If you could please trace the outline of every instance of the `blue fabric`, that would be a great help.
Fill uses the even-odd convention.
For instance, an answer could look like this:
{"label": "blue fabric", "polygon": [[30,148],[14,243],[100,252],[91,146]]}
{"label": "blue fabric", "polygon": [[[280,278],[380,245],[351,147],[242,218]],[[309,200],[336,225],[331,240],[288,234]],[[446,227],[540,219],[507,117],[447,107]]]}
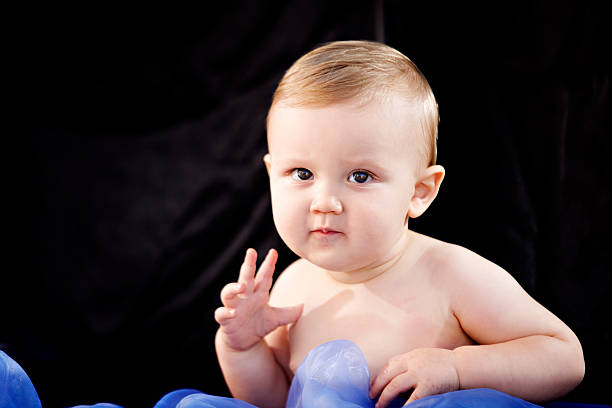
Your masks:
{"label": "blue fabric", "polygon": [[485,408],[489,407],[496,408],[535,408],[539,406],[509,395],[502,392],[490,389],[472,389],[458,391],[427,397],[410,404],[410,408],[428,408],[432,407],[441,408]]}
{"label": "blue fabric", "polygon": [[[347,340],[337,340],[320,345],[312,350],[301,364],[291,385],[286,408],[336,407],[367,408],[374,408],[375,401],[370,400],[368,396],[370,376],[366,360],[358,346]],[[503,408],[534,408],[538,406],[495,390],[485,389],[466,390],[431,396],[411,403],[409,407],[420,408],[437,407],[435,408],[478,408],[482,407]],[[403,406],[405,399],[396,399],[389,406],[394,408]]]}
{"label": "blue fabric", "polygon": [[[338,340],[320,345],[311,351],[298,369],[290,388],[286,408],[372,408],[375,402],[368,399],[369,375],[367,364],[361,351],[354,343],[344,340]],[[491,389],[465,390],[431,396],[411,403],[410,408],[535,408],[539,406]],[[0,408],[41,408],[41,403],[30,379],[21,367],[5,353],[0,350]],[[236,399],[210,395],[191,389],[182,389],[168,393],[155,404],[154,408],[258,408],[253,405]],[[561,402],[544,404],[544,408],[587,408],[610,407],[605,405],[580,404]],[[93,405],[80,405],[72,408],[123,408],[106,402]],[[392,407],[402,406],[405,401],[399,400],[393,401]]]}
{"label": "blue fabric", "polygon": [[544,408],[609,408],[611,405],[591,404],[584,404],[580,403],[568,402],[553,401],[544,405]]}
{"label": "blue fabric", "polygon": [[257,408],[256,406],[240,400],[231,398],[210,395],[202,393],[195,393],[197,394],[192,394],[182,399],[176,406],[176,408]]}
{"label": "blue fabric", "polygon": [[155,404],[154,408],[175,408],[178,404],[182,400],[188,396],[194,394],[199,394],[200,391],[192,389],[182,389],[171,392],[167,394],[160,400]]}
{"label": "blue fabric", "polygon": [[322,344],[310,352],[299,367],[293,380],[288,395],[286,408],[329,407],[345,407],[350,408],[373,407],[374,405],[368,396],[369,386],[369,371],[365,358],[358,346],[347,340],[339,340]]}
{"label": "blue fabric", "polygon": [[0,408],[41,408],[41,403],[33,385],[31,381],[23,369],[5,353],[0,350]]}
{"label": "blue fabric", "polygon": [[[298,369],[291,385],[285,408],[373,408],[376,403],[368,398],[369,384],[369,372],[365,358],[358,346],[348,340],[336,340],[318,346],[309,353]],[[409,405],[413,408],[537,408],[538,406],[495,390],[486,389],[460,391],[427,397]],[[198,393],[189,395],[177,404],[175,408],[257,408],[240,400]],[[394,408],[403,406],[405,400],[397,399],[389,406]]]}

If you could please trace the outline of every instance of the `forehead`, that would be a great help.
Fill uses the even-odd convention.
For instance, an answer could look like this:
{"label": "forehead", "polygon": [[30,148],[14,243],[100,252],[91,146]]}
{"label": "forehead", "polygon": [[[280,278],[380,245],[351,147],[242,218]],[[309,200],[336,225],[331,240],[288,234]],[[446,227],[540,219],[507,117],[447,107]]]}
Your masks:
{"label": "forehead", "polygon": [[268,141],[270,153],[274,155],[288,154],[306,156],[310,154],[318,155],[325,154],[340,154],[347,156],[389,157],[400,155],[405,159],[417,158],[422,149],[422,138],[419,118],[413,103],[402,98],[393,96],[382,101],[377,100],[363,104],[345,103],[321,107],[296,107],[280,104],[273,106],[270,113],[268,128]]}

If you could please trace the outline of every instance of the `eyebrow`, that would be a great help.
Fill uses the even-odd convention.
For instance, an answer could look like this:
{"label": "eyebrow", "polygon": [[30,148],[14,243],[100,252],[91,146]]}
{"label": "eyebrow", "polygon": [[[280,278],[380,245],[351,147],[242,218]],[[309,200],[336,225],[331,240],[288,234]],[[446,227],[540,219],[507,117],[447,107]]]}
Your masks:
{"label": "eyebrow", "polygon": [[383,176],[387,175],[390,171],[386,165],[380,160],[375,159],[372,157],[365,156],[359,157],[360,156],[346,160],[342,160],[340,163],[344,166],[356,169],[362,169],[371,171],[378,176]]}

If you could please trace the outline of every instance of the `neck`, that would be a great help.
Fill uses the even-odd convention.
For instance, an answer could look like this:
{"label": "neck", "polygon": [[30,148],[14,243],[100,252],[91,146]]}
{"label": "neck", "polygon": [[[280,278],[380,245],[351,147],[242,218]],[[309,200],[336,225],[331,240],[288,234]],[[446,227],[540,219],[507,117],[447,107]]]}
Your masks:
{"label": "neck", "polygon": [[374,280],[383,275],[389,272],[397,269],[398,264],[402,264],[402,260],[412,258],[407,255],[416,234],[406,228],[406,231],[389,252],[387,257],[381,259],[374,263],[358,269],[349,271],[338,271],[326,270],[327,274],[333,279],[341,283],[348,284],[352,284],[363,283]]}

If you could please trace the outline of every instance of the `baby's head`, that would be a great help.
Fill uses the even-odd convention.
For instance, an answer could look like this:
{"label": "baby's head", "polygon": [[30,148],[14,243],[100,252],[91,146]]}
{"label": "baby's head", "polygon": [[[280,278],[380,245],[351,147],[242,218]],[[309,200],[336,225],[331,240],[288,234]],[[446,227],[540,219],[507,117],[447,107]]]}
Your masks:
{"label": "baby's head", "polygon": [[438,128],[439,119],[438,108],[434,95],[425,77],[411,60],[395,49],[382,43],[367,41],[337,41],[321,46],[306,54],[296,61],[284,75],[274,94],[270,112],[277,106],[316,108],[346,103],[361,105],[378,102],[383,103],[394,97],[398,97],[409,103],[413,109],[410,114],[418,116],[418,124],[422,137],[422,142],[419,146],[423,166],[434,165],[436,161]]}
{"label": "baby's head", "polygon": [[444,168],[435,164],[438,116],[436,102],[427,81],[410,60],[397,51],[383,44],[361,41],[332,42],[316,49],[299,59],[286,73],[275,92],[267,123],[269,152],[264,159],[269,172],[275,225],[286,244],[300,256],[328,270],[344,272],[368,269],[389,261],[401,252],[408,237],[407,221],[422,214],[435,197],[444,174]]}

